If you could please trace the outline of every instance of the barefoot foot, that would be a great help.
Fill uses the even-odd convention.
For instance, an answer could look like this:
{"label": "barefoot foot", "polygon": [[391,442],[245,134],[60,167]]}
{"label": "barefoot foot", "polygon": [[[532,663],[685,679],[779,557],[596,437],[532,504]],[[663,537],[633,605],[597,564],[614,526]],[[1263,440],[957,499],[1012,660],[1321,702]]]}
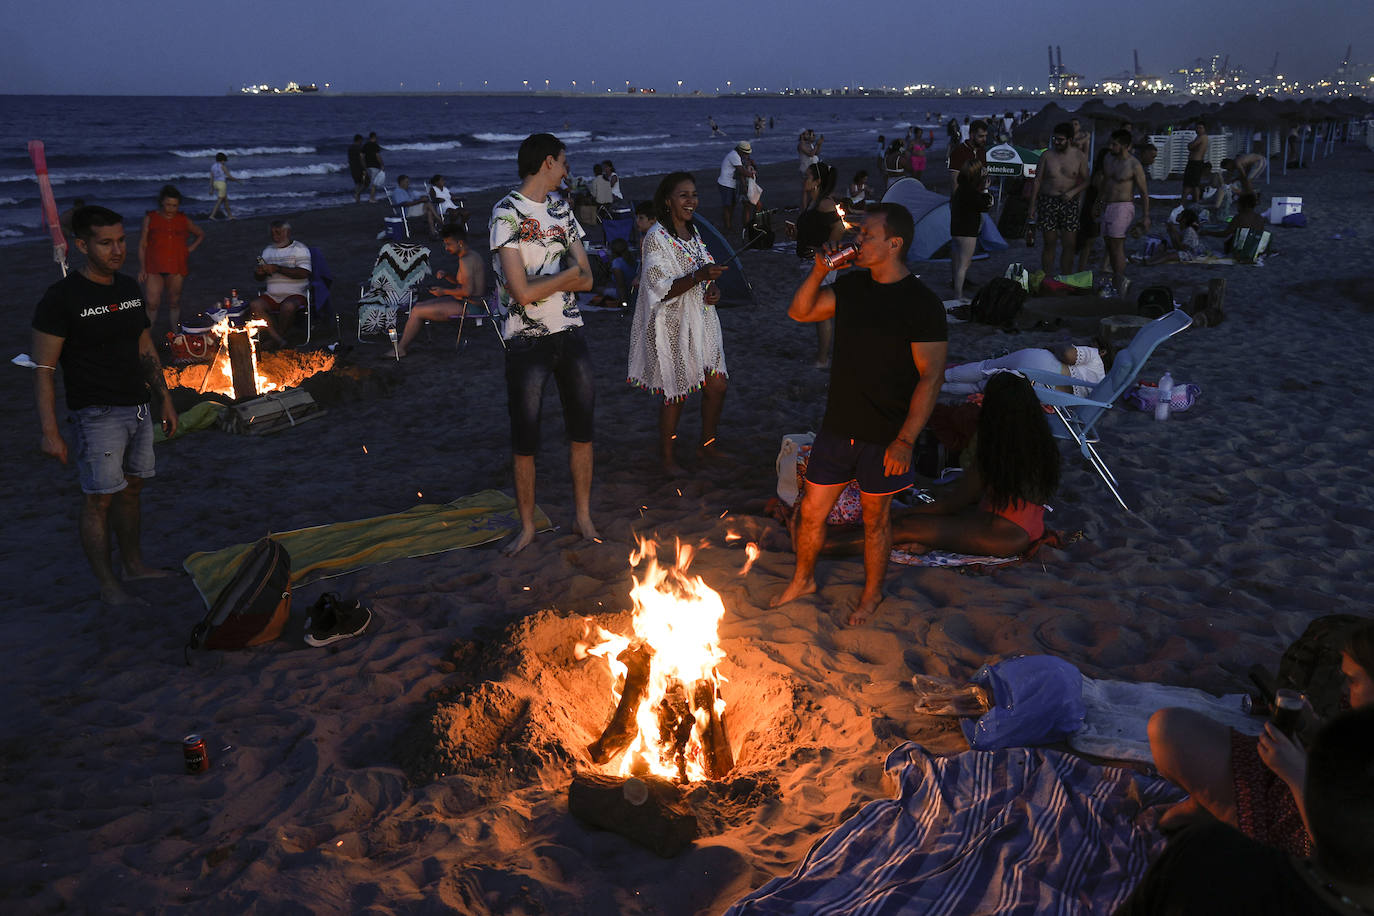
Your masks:
{"label": "barefoot foot", "polygon": [[576,520],[573,526],[573,531],[582,537],[582,538],[600,543],[602,540],[590,518]]}
{"label": "barefoot foot", "polygon": [[158,568],[143,566],[137,567],[125,567],[123,578],[124,582],[134,582],[148,580],[180,577],[186,574],[181,570],[169,568]]}
{"label": "barefoot foot", "polygon": [[508,542],[501,550],[502,556],[511,557],[516,555],[531,543],[534,539],[536,532],[533,528],[524,528]]}
{"label": "barefoot foot", "polygon": [[804,596],[815,593],[818,589],[814,579],[799,582],[795,580],[791,582],[787,588],[770,602],[770,607],[778,607]]}
{"label": "barefoot foot", "polygon": [[882,600],[881,595],[873,599],[861,598],[858,604],[845,620],[846,626],[855,627],[864,625],[875,615]]}
{"label": "barefoot foot", "polygon": [[146,606],[150,603],[142,598],[128,593],[118,585],[102,587],[100,594],[100,598],[103,603],[110,606]]}

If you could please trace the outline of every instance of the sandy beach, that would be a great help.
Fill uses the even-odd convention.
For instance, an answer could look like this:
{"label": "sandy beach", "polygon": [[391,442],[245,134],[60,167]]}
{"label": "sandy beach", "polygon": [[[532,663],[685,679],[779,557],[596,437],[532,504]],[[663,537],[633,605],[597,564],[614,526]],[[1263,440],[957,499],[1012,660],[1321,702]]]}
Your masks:
{"label": "sandy beach", "polygon": [[[585,319],[598,377],[594,512],[602,543],[572,535],[572,496],[557,400],[547,395],[537,500],[557,528],[511,559],[491,546],[393,562],[297,589],[286,634],[260,649],[183,657],[183,645],[205,608],[189,577],[132,585],[148,607],[106,609],[78,545],[76,472],[40,455],[30,372],[11,366],[2,378],[12,484],[0,498],[5,518],[0,768],[0,904],[7,912],[714,913],[798,863],[810,847],[867,802],[891,794],[881,778],[885,753],[908,738],[940,754],[967,747],[953,725],[913,713],[912,674],[966,677],[988,660],[1024,653],[1054,653],[1089,675],[1237,692],[1254,662],[1270,664],[1315,616],[1374,608],[1374,443],[1361,381],[1374,306],[1374,152],[1353,143],[1264,187],[1265,194],[1303,197],[1307,229],[1274,229],[1275,254],[1265,266],[1129,266],[1135,287],[1166,283],[1181,303],[1224,276],[1227,320],[1166,341],[1145,371],[1202,387],[1195,407],[1163,424],[1125,407],[1103,421],[1102,447],[1136,512],[1126,513],[1077,454],[1065,448],[1063,482],[1046,524],[1083,539],[987,575],[892,567],[878,618],[855,630],[841,624],[863,585],[859,559],[822,559],[819,594],[771,610],[794,565],[785,529],[765,513],[781,436],[819,427],[828,379],[810,366],[815,333],[784,315],[800,274],[792,252],[752,251],[743,256],[757,304],[721,311],[731,382],[720,435],[733,460],[703,465],[684,453],[688,477],[665,478],[653,460],[657,400],[625,383],[630,314],[590,312]],[[399,365],[382,342],[357,343],[348,327],[386,207],[362,205],[295,215],[295,237],[327,252],[352,364],[375,372],[380,383],[333,399],[323,419],[263,438],[206,430],[163,444],[143,502],[143,548],[156,566],[285,530],[376,516],[512,485],[501,347],[489,328],[435,327]],[[689,794],[704,835],[682,856],[664,860],[614,834],[589,830],[568,813],[568,786],[613,708],[605,669],[573,657],[585,618],[624,630],[635,536],[698,545],[692,569],[723,597],[721,633],[735,770],[730,782],[696,785]],[[209,238],[193,258],[184,309],[249,289],[253,259],[268,239],[266,220],[201,223]],[[1089,335],[1098,316],[1134,311],[1131,304],[1082,300],[1081,318],[1055,329],[1030,330],[1045,303],[1033,301],[1018,335],[972,324],[950,326],[951,362]],[[9,356],[28,350],[32,307],[58,275],[45,244],[0,248],[11,320],[0,333]],[[326,590],[361,599],[375,611],[366,634],[317,650],[301,640],[307,608]],[[769,206],[796,206],[800,187],[794,164],[764,169]],[[974,263],[969,279],[981,285],[1013,261],[1038,262],[1039,253],[1012,239],[1012,249]],[[205,775],[184,774],[180,741],[189,732],[204,734],[213,765]],[[941,298],[950,297],[947,263],[917,267]],[[704,213],[716,218],[713,176],[699,175]],[[479,228],[495,195],[468,195]],[[699,425],[694,398],[679,433],[690,442]],[[648,197],[655,180],[629,179],[628,196]],[[841,182],[874,163],[840,161]],[[747,542],[760,546],[760,559],[742,576]],[[124,213],[132,240],[142,214]],[[453,269],[436,241],[435,266]]]}

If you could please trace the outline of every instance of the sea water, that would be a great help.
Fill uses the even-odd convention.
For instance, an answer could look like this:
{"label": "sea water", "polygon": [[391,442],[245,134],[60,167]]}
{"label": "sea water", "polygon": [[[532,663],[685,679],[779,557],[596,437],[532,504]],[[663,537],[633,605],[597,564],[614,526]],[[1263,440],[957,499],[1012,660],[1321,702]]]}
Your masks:
{"label": "sea water", "polygon": [[[877,168],[877,136],[902,137],[910,125],[933,131],[943,149],[945,121],[1041,107],[1036,101],[1011,99],[976,101],[910,98],[801,97],[706,98],[702,97],[505,95],[408,95],[350,96],[320,94],[284,96],[162,97],[0,96],[0,244],[42,239],[38,189],[26,142],[42,139],[59,211],[77,197],[112,208],[133,224],[156,205],[157,190],[170,182],[183,194],[183,209],[194,218],[206,217],[213,202],[208,174],[216,153],[225,152],[234,177],[228,192],[235,217],[298,212],[353,202],[346,152],[355,133],[378,132],[389,186],[403,172],[419,183],[441,173],[457,195],[517,185],[516,150],[529,133],[547,130],[566,142],[573,176],[590,178],[594,162],[610,158],[623,178],[686,169],[704,183],[714,180],[723,157],[739,139],[749,139],[758,163],[795,161],[798,133],[809,127],[826,136],[823,158],[871,155]],[[754,117],[772,118],[774,126],[755,137]],[[713,138],[706,119],[714,118],[726,136]]]}

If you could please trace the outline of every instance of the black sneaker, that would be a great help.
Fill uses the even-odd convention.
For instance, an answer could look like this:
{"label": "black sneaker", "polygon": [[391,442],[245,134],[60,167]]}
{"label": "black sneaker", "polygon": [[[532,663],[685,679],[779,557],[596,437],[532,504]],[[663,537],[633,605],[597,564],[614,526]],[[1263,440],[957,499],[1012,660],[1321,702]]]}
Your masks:
{"label": "black sneaker", "polygon": [[310,646],[320,647],[361,634],[370,623],[371,611],[358,601],[342,602],[336,593],[324,593],[311,608],[311,617],[307,619],[305,640]]}

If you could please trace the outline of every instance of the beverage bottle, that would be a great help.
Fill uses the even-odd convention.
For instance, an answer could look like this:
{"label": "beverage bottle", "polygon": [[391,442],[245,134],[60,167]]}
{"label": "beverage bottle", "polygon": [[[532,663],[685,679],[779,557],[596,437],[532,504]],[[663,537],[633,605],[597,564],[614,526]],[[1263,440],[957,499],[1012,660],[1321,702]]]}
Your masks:
{"label": "beverage bottle", "polygon": [[1173,385],[1172,375],[1166,371],[1159,381],[1158,386],[1158,397],[1155,407],[1155,421],[1165,421],[1169,418]]}
{"label": "beverage bottle", "polygon": [[1034,247],[1036,231],[1036,222],[1033,218],[1026,221],[1025,240],[1027,247]]}

